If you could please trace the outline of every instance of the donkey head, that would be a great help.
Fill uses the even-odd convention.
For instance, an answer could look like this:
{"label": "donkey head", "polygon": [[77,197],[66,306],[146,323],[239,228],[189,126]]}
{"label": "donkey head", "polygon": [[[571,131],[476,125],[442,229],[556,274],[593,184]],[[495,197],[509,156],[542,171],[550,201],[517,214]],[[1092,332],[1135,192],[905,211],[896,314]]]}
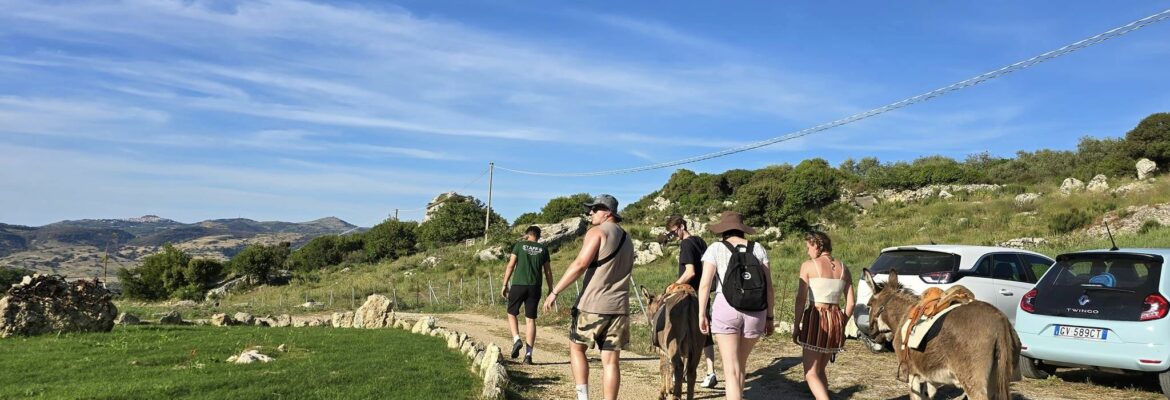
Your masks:
{"label": "donkey head", "polygon": [[898,283],[898,275],[894,269],[889,270],[888,279],[884,284],[876,282],[871,271],[866,268],[863,272],[865,282],[869,287],[872,294],[867,304],[870,320],[867,336],[879,343],[892,342],[893,323],[887,308],[889,304],[896,296],[901,289]]}
{"label": "donkey head", "polygon": [[648,291],[646,287],[639,285],[639,290],[646,299],[649,314],[654,315],[661,306],[661,296],[657,296]]}

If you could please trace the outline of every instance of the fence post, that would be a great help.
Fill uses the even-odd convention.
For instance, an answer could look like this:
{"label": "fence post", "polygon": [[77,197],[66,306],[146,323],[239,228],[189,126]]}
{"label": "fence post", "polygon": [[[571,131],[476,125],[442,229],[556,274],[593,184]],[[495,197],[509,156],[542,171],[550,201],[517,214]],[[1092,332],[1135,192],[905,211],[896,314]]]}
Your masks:
{"label": "fence post", "polygon": [[459,302],[460,308],[464,308],[464,280],[462,276],[460,277]]}
{"label": "fence post", "polygon": [[451,293],[452,285],[451,281],[448,281],[447,296],[448,294],[448,301],[451,302]]}
{"label": "fence post", "polygon": [[356,293],[355,289],[352,285],[351,288],[351,309],[355,309],[356,311]]}
{"label": "fence post", "polygon": [[494,291],[494,286],[491,279],[490,275],[488,275],[487,280],[489,284],[489,290],[488,294],[491,300],[491,305],[494,305],[496,300],[494,296],[495,292]]}
{"label": "fence post", "polygon": [[399,305],[397,301],[396,290],[396,286],[392,286],[392,301],[394,305],[395,309],[398,309]]}
{"label": "fence post", "polygon": [[481,283],[480,279],[477,275],[477,304],[482,304]]}

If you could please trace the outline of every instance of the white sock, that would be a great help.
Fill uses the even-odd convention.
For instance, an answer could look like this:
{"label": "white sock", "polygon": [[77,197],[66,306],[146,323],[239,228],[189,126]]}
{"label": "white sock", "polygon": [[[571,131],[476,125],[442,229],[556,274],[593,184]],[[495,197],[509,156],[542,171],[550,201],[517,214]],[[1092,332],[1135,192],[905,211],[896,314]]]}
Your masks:
{"label": "white sock", "polygon": [[517,342],[521,340],[520,337],[521,336],[514,336],[513,339],[513,343]]}
{"label": "white sock", "polygon": [[577,400],[588,400],[589,396],[588,395],[588,384],[578,384],[576,386]]}

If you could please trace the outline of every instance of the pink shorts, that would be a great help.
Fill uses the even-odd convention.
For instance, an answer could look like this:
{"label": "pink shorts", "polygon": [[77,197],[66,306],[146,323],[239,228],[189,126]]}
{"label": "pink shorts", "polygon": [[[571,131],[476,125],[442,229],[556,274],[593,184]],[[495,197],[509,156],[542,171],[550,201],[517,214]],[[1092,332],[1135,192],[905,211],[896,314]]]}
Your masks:
{"label": "pink shorts", "polygon": [[710,320],[710,333],[715,334],[739,334],[746,338],[758,338],[765,333],[767,310],[755,311],[740,311],[731,306],[724,298],[722,294],[717,294],[712,309]]}

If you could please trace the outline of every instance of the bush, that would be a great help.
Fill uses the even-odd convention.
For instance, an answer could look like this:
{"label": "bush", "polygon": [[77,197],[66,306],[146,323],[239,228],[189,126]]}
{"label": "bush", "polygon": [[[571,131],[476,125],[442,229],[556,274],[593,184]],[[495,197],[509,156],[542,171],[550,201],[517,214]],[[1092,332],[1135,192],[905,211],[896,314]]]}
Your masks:
{"label": "bush", "polygon": [[117,274],[123,285],[123,295],[132,298],[148,300],[160,300],[170,298],[178,298],[194,300],[202,299],[205,292],[224,277],[224,267],[221,262],[211,259],[196,259],[167,243],[161,252],[145,257],[137,269],[120,269]]}
{"label": "bush", "polygon": [[1126,147],[1131,158],[1148,158],[1164,168],[1170,161],[1170,113],[1155,113],[1145,118],[1134,128],[1128,132],[1125,137]]}
{"label": "bush", "polygon": [[1067,211],[1059,213],[1053,216],[1048,225],[1050,230],[1056,234],[1063,234],[1072,232],[1086,225],[1093,219],[1088,213],[1076,208],[1074,208]]}
{"label": "bush", "polygon": [[541,223],[541,214],[534,212],[530,212],[519,215],[514,221],[513,224],[514,227],[525,227],[530,225],[537,224]]}
{"label": "bush", "polygon": [[[413,253],[418,241],[417,232],[420,226],[414,222],[406,222],[395,220],[387,220],[373,227],[363,234],[363,247],[366,260],[374,263],[384,260],[393,260]],[[344,254],[340,254],[337,259],[338,263],[342,261]],[[449,206],[449,204],[444,206],[438,211],[441,212]]]}
{"label": "bush", "polygon": [[331,235],[320,236],[313,239],[300,248],[292,252],[289,256],[286,263],[289,269],[294,272],[301,271],[310,271],[339,265],[348,260],[365,261],[366,257],[364,250],[366,234],[356,234],[347,236]]}
{"label": "bush", "polygon": [[32,275],[34,271],[18,268],[0,267],[0,288],[6,291],[12,284],[20,283],[24,276]]}
{"label": "bush", "polygon": [[1156,220],[1148,220],[1143,222],[1138,231],[1139,234],[1145,234],[1162,227],[1162,224]]}
{"label": "bush", "polygon": [[1136,160],[1130,157],[1127,150],[1127,143],[1120,139],[1096,139],[1084,136],[1078,144],[1077,159],[1078,164],[1075,175],[1086,181],[1098,174],[1102,174],[1112,177],[1127,176],[1136,178],[1136,171],[1134,167]]}
{"label": "bush", "polygon": [[552,199],[542,208],[538,219],[539,223],[556,223],[568,218],[582,215],[585,211],[583,204],[592,200],[594,197],[586,193],[580,193],[575,195],[559,197]]}
{"label": "bush", "polygon": [[284,242],[274,245],[253,244],[247,247],[230,260],[230,269],[237,274],[250,277],[260,283],[267,283],[272,273],[282,268],[290,253],[290,243]]}
{"label": "bush", "polygon": [[838,198],[841,174],[838,170],[834,169],[824,160],[819,158],[804,161],[794,168],[786,165],[766,168],[754,174],[750,183],[740,188],[735,195],[737,202],[736,210],[744,215],[747,224],[757,226],[776,226],[787,232],[797,232],[809,229],[818,218],[817,211],[831,204]]}
{"label": "bush", "polygon": [[[484,226],[486,209],[481,202],[472,198],[468,198],[458,201],[445,203],[433,213],[431,219],[419,225],[416,231],[418,241],[428,248],[433,248],[456,243],[472,238],[482,238],[484,234]],[[506,227],[508,222],[493,211],[490,218],[492,227]]]}

